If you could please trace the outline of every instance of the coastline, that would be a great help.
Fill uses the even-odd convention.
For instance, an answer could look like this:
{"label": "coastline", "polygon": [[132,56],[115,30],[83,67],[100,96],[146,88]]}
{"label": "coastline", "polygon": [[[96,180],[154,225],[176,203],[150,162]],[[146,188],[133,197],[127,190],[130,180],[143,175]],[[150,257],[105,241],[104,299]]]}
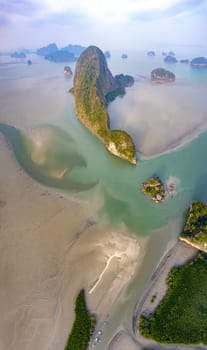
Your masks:
{"label": "coastline", "polygon": [[[170,345],[164,344],[160,344],[151,339],[145,338],[140,334],[137,326],[139,317],[143,313],[147,315],[154,312],[154,311],[167,292],[167,288],[166,279],[169,273],[173,267],[181,266],[185,264],[189,261],[194,258],[198,251],[196,248],[189,245],[184,242],[178,240],[173,247],[172,247],[167,251],[154,272],[143,295],[135,307],[133,317],[133,331],[134,335],[139,343],[143,346],[155,346],[156,349],[163,350],[167,349],[172,350],[176,349],[179,350],[191,350],[200,349],[200,345],[178,345],[174,344]],[[156,295],[155,301],[152,302],[152,298]],[[205,345],[202,349],[206,349]]]}
{"label": "coastline", "polygon": [[[0,234],[1,243],[0,252],[0,276],[2,283],[0,306],[2,317],[0,324],[0,345],[2,350],[20,350],[24,347],[28,347],[32,350],[41,349],[60,350],[64,348],[66,340],[73,323],[74,311],[74,302],[78,292],[83,287],[85,288],[88,305],[91,311],[97,315],[99,324],[110,311],[112,305],[119,297],[120,293],[133,275],[139,260],[139,244],[137,239],[129,235],[125,230],[114,232],[105,224],[95,221],[92,215],[93,209],[89,210],[87,206],[64,196],[53,189],[47,188],[39,184],[26,174],[17,162],[12,150],[4,136],[0,133],[0,156],[1,166],[0,181],[1,185],[0,206],[1,223]],[[116,254],[121,256],[111,260],[100,281],[91,294],[89,292],[104,271],[108,259]]]}

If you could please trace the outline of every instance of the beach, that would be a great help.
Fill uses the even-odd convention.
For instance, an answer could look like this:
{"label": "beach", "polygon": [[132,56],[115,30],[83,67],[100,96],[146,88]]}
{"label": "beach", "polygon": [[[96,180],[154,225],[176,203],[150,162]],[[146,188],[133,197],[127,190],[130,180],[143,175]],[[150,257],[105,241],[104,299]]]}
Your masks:
{"label": "beach", "polygon": [[133,331],[135,335],[138,342],[144,346],[155,346],[155,349],[176,349],[180,350],[184,349],[189,350],[196,349],[200,349],[200,346],[193,346],[171,345],[161,345],[150,339],[144,338],[140,333],[138,329],[139,317],[143,314],[147,316],[155,312],[156,308],[165,296],[168,289],[166,281],[169,274],[173,267],[181,266],[192,260],[198,252],[196,248],[189,245],[183,242],[178,240],[173,247],[170,248],[160,262],[153,274],[143,295],[140,299],[136,306],[134,311],[133,324]]}
{"label": "beach", "polygon": [[[137,265],[139,253],[139,245],[137,239],[130,237],[124,232],[111,232],[106,225],[98,223],[90,214],[90,210],[86,209],[84,205],[65,197],[60,193],[42,186],[27,175],[21,168],[14,157],[13,152],[3,135],[0,135],[0,160],[1,164],[0,181],[1,192],[0,197],[0,218],[1,222],[0,233],[0,276],[1,280],[0,301],[0,311],[2,316],[0,323],[0,346],[1,350],[44,349],[63,349],[74,319],[74,301],[80,289],[85,287],[88,305],[91,311],[95,313],[99,321],[103,320],[110,311],[111,306],[119,296],[120,292],[133,275]],[[118,255],[112,258],[106,269],[107,261],[114,255]]]}

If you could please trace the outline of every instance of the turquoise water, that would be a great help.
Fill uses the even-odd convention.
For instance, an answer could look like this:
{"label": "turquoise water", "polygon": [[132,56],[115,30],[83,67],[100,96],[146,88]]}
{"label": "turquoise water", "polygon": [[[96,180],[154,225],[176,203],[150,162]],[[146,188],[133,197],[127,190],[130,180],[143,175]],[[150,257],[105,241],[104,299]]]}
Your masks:
{"label": "turquoise water", "polygon": [[[205,200],[207,193],[206,185],[207,179],[206,157],[207,141],[206,132],[191,142],[172,152],[145,160],[140,159],[135,167],[109,154],[101,142],[87,130],[74,120],[76,131],[81,139],[80,144],[74,133],[70,136],[69,129],[49,125],[36,128],[44,134],[49,131],[52,137],[47,146],[40,150],[35,161],[32,160],[33,154],[37,146],[33,139],[25,136],[11,127],[0,124],[0,130],[12,141],[16,157],[26,171],[37,180],[44,184],[69,191],[85,191],[86,198],[88,194],[87,190],[99,186],[99,194],[104,202],[98,213],[100,217],[104,217],[116,227],[124,223],[131,232],[143,235],[149,234],[151,230],[165,225],[172,219],[183,215],[191,200],[201,199]],[[140,190],[142,182],[154,174],[158,174],[164,182],[170,177],[174,177],[177,182],[177,188],[176,195],[157,206],[143,195]],[[44,162],[37,161],[44,156]]]}
{"label": "turquoise water", "polygon": [[[129,329],[134,305],[137,299],[170,240],[178,235],[182,227],[186,210],[192,200],[207,200],[207,134],[205,125],[202,133],[191,141],[182,145],[182,137],[197,128],[197,124],[204,125],[207,120],[207,102],[205,97],[207,90],[207,70],[193,70],[187,65],[178,64],[167,68],[175,73],[178,83],[171,87],[151,89],[148,97],[149,86],[144,82],[138,80],[132,90],[132,96],[143,94],[144,107],[140,114],[139,105],[135,105],[135,111],[139,109],[139,120],[135,112],[126,127],[134,131],[135,144],[146,150],[174,142],[178,132],[180,139],[180,147],[163,154],[156,154],[152,157],[145,157],[137,151],[138,162],[136,167],[110,154],[99,140],[76,119],[73,97],[67,93],[73,82],[63,77],[63,65],[46,62],[33,56],[34,63],[31,67],[21,64],[0,66],[1,75],[0,84],[0,99],[2,103],[0,131],[10,140],[16,157],[26,172],[36,180],[46,185],[60,189],[71,196],[75,196],[81,200],[97,197],[99,204],[93,214],[106,221],[114,228],[125,227],[132,233],[138,236],[150,237],[148,248],[142,267],[142,271],[137,274],[118,304],[114,306],[114,313],[100,349],[104,347],[113,331],[122,320]],[[125,73],[148,76],[151,70],[159,66],[166,68],[160,55],[148,58],[145,53],[134,53],[126,60],[122,60],[117,52],[108,63],[113,73]],[[156,205],[142,194],[140,189],[143,181],[156,174],[165,182],[171,177],[177,184],[176,194],[161,204]],[[129,91],[128,95],[121,100],[117,100],[109,107],[112,127],[117,128],[120,104],[123,112],[121,123],[129,119],[132,99]],[[150,105],[147,128],[144,112],[146,105]],[[192,100],[196,112],[190,113],[188,106]],[[157,115],[155,122],[150,123],[151,112]],[[166,114],[166,107],[171,103],[170,113]],[[155,102],[159,92],[159,109]],[[11,94],[8,102],[4,99],[7,94]],[[42,94],[46,102],[44,106],[41,98]],[[173,104],[178,105],[172,114]],[[164,124],[161,135],[158,129]],[[128,313],[127,318],[123,314],[123,309]],[[12,127],[20,125],[20,131]],[[172,119],[178,117],[171,126]],[[185,99],[179,99],[180,93]],[[21,128],[24,121],[25,127]],[[165,98],[161,98],[165,92]]]}
{"label": "turquoise water", "polygon": [[[191,200],[206,198],[206,156],[207,136],[205,132],[192,141],[168,153],[146,158],[137,153],[138,161],[136,166],[130,164],[111,155],[100,141],[77,120],[75,114],[73,97],[67,92],[73,82],[64,78],[62,73],[64,65],[60,64],[49,63],[34,56],[34,65],[30,67],[24,65],[0,66],[2,72],[1,93],[10,89],[14,95],[20,90],[24,91],[20,98],[24,99],[24,93],[29,95],[30,104],[34,114],[37,108],[35,98],[44,91],[48,91],[45,100],[50,102],[49,110],[45,111],[39,107],[44,117],[37,115],[32,119],[28,121],[23,101],[18,97],[18,107],[21,111],[20,119],[24,114],[29,130],[21,132],[2,124],[0,127],[12,143],[17,158],[25,170],[38,181],[44,184],[75,193],[80,191],[82,198],[90,196],[93,191],[98,194],[103,203],[97,214],[116,227],[124,225],[135,234],[148,235],[152,229],[161,227],[175,218],[183,216]],[[142,182],[155,174],[159,175],[164,182],[170,177],[174,177],[177,185],[176,195],[159,205],[155,205],[140,192]],[[117,56],[109,62],[111,69],[116,66],[116,72],[120,71],[143,74],[150,71],[155,66],[163,64],[161,56],[149,57],[142,53],[129,56],[129,60],[122,60]],[[170,65],[170,69],[176,71],[183,83],[182,90],[189,86],[193,87],[194,98],[202,98],[203,108],[207,106],[206,100],[200,92],[206,93],[207,70],[203,71],[193,70],[188,66],[179,64]],[[111,124],[116,125],[116,105],[118,109],[119,100],[109,108],[113,108]],[[167,88],[168,98],[174,97],[174,91],[180,88],[179,84]],[[193,126],[199,113],[191,120],[186,110],[182,110],[184,118]],[[62,106],[60,112],[56,105],[53,97],[62,98]],[[9,106],[5,106],[3,120],[7,121],[10,116]],[[138,83],[135,87],[135,93],[144,90],[145,86]],[[127,99],[128,94],[120,103],[126,103],[128,114],[131,114]],[[171,128],[166,132],[165,139],[170,138],[173,133]],[[154,137],[156,144],[162,144],[164,139],[156,139],[157,130]],[[149,95],[148,103],[153,111],[154,106]],[[139,123],[133,120],[132,126],[139,128]],[[201,113],[202,121],[205,122],[206,115]],[[163,101],[159,108],[165,106]],[[199,85],[197,96],[195,91]],[[155,88],[154,93],[156,98],[157,91]],[[184,135],[187,130],[183,129]],[[14,104],[17,103],[14,97]],[[135,107],[139,109],[139,105]]]}

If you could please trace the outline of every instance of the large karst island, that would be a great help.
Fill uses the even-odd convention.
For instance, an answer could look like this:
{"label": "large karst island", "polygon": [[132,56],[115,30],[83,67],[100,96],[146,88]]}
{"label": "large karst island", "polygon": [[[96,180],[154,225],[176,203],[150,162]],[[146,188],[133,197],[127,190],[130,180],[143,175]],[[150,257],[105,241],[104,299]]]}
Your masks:
{"label": "large karst island", "polygon": [[132,138],[124,130],[110,130],[110,121],[107,109],[108,103],[114,100],[118,96],[123,96],[125,93],[125,87],[131,86],[134,82],[133,77],[121,74],[114,77],[113,76],[108,68],[104,54],[97,46],[89,46],[80,56],[77,62],[74,77],[74,86],[71,90],[75,97],[76,110],[78,118],[88,128],[104,143],[109,151],[116,156],[128,160],[131,164],[136,164],[136,150]]}

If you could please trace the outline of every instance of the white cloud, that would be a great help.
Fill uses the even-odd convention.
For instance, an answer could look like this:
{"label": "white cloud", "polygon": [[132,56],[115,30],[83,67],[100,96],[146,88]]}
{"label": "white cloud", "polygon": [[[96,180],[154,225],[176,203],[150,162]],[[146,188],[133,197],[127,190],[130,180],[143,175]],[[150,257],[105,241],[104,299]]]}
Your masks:
{"label": "white cloud", "polygon": [[79,43],[86,46],[92,43],[106,48],[139,47],[157,46],[160,43],[206,43],[205,33],[206,31],[206,18],[207,0],[105,0],[100,2],[96,0],[21,0],[21,7],[17,0],[9,0],[4,7],[2,19],[0,11],[0,32],[2,40],[1,48],[14,46],[15,43],[31,47],[44,45],[48,42],[56,41],[59,46],[63,46],[70,42]]}
{"label": "white cloud", "polygon": [[101,2],[94,0],[57,0],[42,0],[38,3],[42,8],[42,13],[54,13],[54,14],[67,12],[71,11],[72,12],[81,14],[97,20],[105,18],[106,21],[111,19],[116,20],[124,21],[131,17],[135,13],[153,11],[164,11],[172,6],[178,4],[183,0],[117,0],[105,0]]}
{"label": "white cloud", "polygon": [[60,11],[61,12],[65,10],[69,10],[86,11],[92,13],[97,13],[113,11],[123,12],[140,11],[164,10],[182,1],[180,0],[121,0],[106,0],[102,2],[95,0],[78,0],[80,1],[74,0],[44,0],[40,3],[47,8],[48,11],[56,12]]}

